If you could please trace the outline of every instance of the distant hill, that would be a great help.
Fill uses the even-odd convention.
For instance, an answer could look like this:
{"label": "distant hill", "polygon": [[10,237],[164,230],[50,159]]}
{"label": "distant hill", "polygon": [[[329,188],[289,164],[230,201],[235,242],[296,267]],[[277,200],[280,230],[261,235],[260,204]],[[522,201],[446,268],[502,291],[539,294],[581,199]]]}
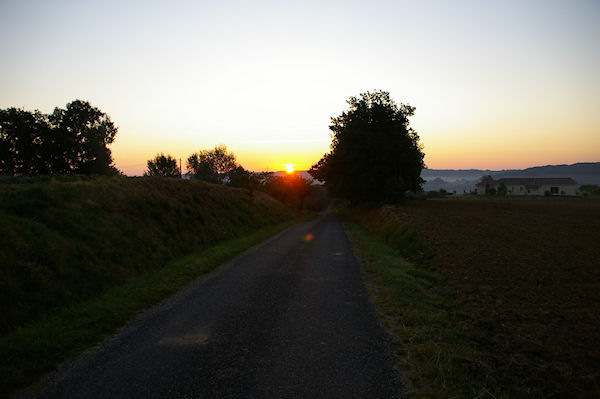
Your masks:
{"label": "distant hill", "polygon": [[442,188],[451,191],[455,191],[458,193],[469,192],[475,189],[475,184],[479,181],[482,176],[489,175],[495,178],[520,177],[571,177],[576,181],[578,186],[589,184],[600,184],[600,162],[589,162],[587,163],[577,163],[569,165],[550,165],[533,167],[525,169],[505,170],[491,170],[469,169],[464,170],[442,169],[423,169],[421,176],[426,182],[424,185],[424,191],[438,190]]}
{"label": "distant hill", "polygon": [[512,170],[496,170],[464,169],[460,169],[456,170],[452,169],[423,169],[421,175],[422,179],[429,181],[438,178],[448,181],[462,180],[466,179],[467,180],[479,179],[485,175],[493,175],[506,172],[512,172]]}
{"label": "distant hill", "polygon": [[595,162],[593,163],[578,163],[570,165],[552,165],[533,167],[521,170],[507,171],[499,174],[498,177],[572,177],[579,184],[598,184],[596,183],[579,182],[577,176],[580,180],[589,178],[598,180],[600,177],[600,162]]}
{"label": "distant hill", "polygon": [[[421,177],[426,181],[423,187],[425,191],[436,191],[442,188],[451,192],[455,190],[457,194],[468,193],[475,190],[475,186],[480,180],[482,176],[490,175],[496,179],[511,177],[568,177],[573,178],[576,182],[578,187],[587,184],[595,184],[600,185],[600,162],[590,162],[586,163],[577,163],[569,165],[550,165],[533,167],[525,169],[484,170],[480,169],[422,169]],[[305,179],[313,180],[308,171],[295,171]],[[276,175],[286,175],[285,171],[272,172]]]}

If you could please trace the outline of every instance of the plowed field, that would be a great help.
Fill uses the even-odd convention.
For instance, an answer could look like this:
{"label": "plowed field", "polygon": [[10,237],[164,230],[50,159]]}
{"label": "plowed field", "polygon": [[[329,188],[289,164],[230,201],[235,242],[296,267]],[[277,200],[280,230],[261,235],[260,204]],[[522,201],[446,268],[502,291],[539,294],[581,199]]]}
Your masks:
{"label": "plowed field", "polygon": [[545,393],[545,397],[600,397],[600,201],[591,199],[471,199],[412,201],[393,210],[402,221],[415,228],[434,250],[433,264],[442,272],[466,315],[460,322],[460,328],[482,331],[482,343],[492,377],[501,385],[512,384],[535,387]]}

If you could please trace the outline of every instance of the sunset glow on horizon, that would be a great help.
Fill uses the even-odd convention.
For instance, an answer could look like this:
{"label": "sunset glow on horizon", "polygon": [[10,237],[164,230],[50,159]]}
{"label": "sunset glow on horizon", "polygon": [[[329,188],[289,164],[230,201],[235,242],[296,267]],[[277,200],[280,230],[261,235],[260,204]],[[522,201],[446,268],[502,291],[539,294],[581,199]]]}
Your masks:
{"label": "sunset glow on horizon", "polygon": [[542,165],[600,161],[600,46],[600,3],[592,1],[420,2],[387,1],[361,2],[334,1],[280,2],[161,2],[149,1],[61,2],[4,0],[0,5],[0,32],[5,39],[0,46],[0,108],[16,107],[48,113],[76,99],[86,100],[110,116],[120,129],[111,147],[117,168],[129,175],[142,175],[148,161],[158,153],[170,154],[183,164],[193,152],[223,144],[236,155],[238,163],[251,171],[281,171],[294,164],[294,170],[307,170],[331,149],[330,119],[347,110],[346,99],[366,91],[386,90],[395,101],[417,107],[410,122],[421,138],[427,167],[438,169],[512,169]]}

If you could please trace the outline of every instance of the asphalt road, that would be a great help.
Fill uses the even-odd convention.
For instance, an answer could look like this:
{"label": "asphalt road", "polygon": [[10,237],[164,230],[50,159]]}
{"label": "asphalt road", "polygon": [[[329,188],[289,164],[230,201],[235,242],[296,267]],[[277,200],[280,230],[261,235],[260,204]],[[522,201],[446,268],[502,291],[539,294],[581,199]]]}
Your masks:
{"label": "asphalt road", "polygon": [[121,331],[78,359],[62,367],[24,397],[34,398],[392,398],[401,396],[402,384],[400,377],[393,369],[395,358],[387,335],[378,323],[360,278],[360,266],[340,223],[333,215],[322,215],[316,219],[292,227],[226,264],[210,276],[194,282],[161,304],[144,312]]}

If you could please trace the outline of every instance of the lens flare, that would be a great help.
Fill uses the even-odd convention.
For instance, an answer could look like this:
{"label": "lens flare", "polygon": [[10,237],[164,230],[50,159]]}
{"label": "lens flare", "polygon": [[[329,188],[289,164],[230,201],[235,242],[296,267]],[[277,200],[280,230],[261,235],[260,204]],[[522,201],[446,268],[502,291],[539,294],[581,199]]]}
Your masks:
{"label": "lens flare", "polygon": [[308,242],[312,241],[314,237],[312,233],[309,233],[305,235],[302,239],[304,242]]}

